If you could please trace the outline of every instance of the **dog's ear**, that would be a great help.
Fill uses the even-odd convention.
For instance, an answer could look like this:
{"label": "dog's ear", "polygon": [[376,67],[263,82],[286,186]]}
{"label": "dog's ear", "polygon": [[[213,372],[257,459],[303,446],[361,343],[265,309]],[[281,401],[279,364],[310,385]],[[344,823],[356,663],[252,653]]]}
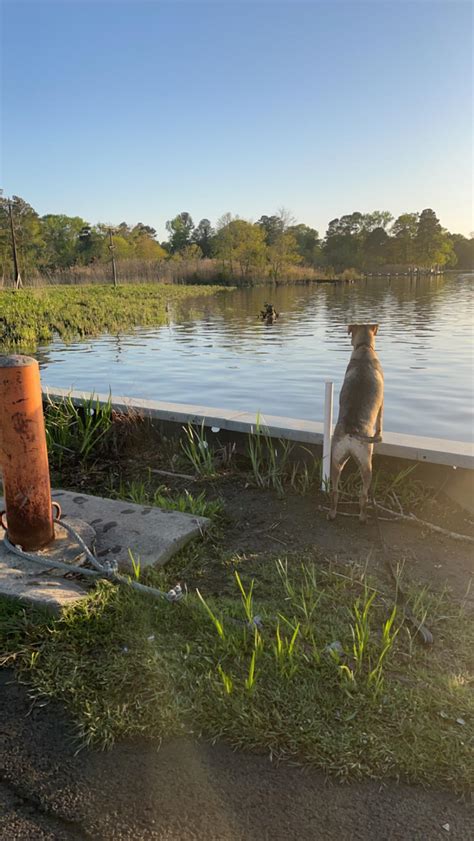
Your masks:
{"label": "dog's ear", "polygon": [[349,325],[348,326],[348,334],[351,335],[354,331],[357,326],[356,324],[351,324]]}
{"label": "dog's ear", "polygon": [[378,331],[379,324],[372,324],[370,326],[373,332],[374,336],[377,335]]}

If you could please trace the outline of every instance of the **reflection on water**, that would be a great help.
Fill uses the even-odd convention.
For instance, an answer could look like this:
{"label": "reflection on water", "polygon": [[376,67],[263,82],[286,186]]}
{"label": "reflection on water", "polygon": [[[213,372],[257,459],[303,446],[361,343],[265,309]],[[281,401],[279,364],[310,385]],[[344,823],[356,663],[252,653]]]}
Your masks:
{"label": "reflection on water", "polygon": [[[473,358],[472,353],[472,278],[465,275],[418,279],[396,278],[391,281],[373,278],[358,284],[264,287],[236,290],[181,305],[164,327],[140,329],[118,336],[108,335],[67,345],[57,341],[37,352],[45,384],[126,395],[306,418],[321,419],[325,379],[333,379],[338,393],[351,350],[347,329],[348,322],[379,322],[377,348],[384,368],[386,384],[385,429],[462,440],[472,439]],[[265,301],[271,301],[281,315],[274,325],[265,325],[256,318]]]}

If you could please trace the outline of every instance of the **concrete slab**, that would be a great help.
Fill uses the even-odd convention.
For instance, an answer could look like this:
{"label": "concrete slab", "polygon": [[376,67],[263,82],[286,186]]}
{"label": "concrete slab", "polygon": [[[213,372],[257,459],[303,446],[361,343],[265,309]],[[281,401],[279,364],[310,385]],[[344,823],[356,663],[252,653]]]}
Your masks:
{"label": "concrete slab", "polygon": [[132,569],[129,549],[142,567],[153,565],[163,565],[174,554],[188,542],[199,535],[209,527],[210,521],[206,518],[150,507],[138,505],[121,500],[115,500],[67,491],[52,491],[52,498],[60,503],[63,517],[79,517],[92,525],[96,533],[96,554],[99,559],[115,559],[121,568]]}
{"label": "concrete slab", "polygon": [[[55,559],[74,565],[82,563],[84,556],[80,548],[72,545],[68,533],[59,526],[55,527],[56,539],[52,547],[42,552],[45,560],[44,565],[30,562],[9,551],[1,541],[4,531],[0,526],[0,595],[9,598],[26,602],[56,612],[82,599],[87,593],[86,585],[63,576],[68,575],[51,567],[51,561]],[[89,547],[93,546],[95,535],[94,529],[82,521],[71,518],[70,523],[78,532]]]}
{"label": "concrete slab", "polygon": [[[115,559],[121,568],[131,570],[130,549],[142,568],[151,565],[162,565],[191,539],[200,535],[210,524],[209,519],[185,514],[72,492],[59,490],[52,492],[52,498],[60,503],[63,515],[74,528],[80,519],[86,527],[79,531],[89,545],[93,542],[97,557],[102,560]],[[59,571],[52,572],[46,556],[44,566],[29,562],[8,551],[2,542],[3,530],[0,525],[0,595],[27,601],[57,611],[85,596],[87,586],[62,576]],[[81,551],[63,548],[59,539],[50,554],[60,560],[67,554],[67,563],[81,563]],[[88,539],[86,523],[90,526]],[[0,498],[0,511],[4,501]]]}

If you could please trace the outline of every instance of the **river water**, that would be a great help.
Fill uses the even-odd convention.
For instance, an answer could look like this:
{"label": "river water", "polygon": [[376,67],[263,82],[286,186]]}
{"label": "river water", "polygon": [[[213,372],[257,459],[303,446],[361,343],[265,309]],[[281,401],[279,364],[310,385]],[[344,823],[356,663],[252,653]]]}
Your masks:
{"label": "river water", "polygon": [[[141,329],[68,344],[58,341],[38,349],[43,384],[77,389],[167,401],[189,403],[316,420],[323,419],[324,380],[334,380],[337,398],[351,350],[347,327],[350,322],[379,322],[377,348],[385,373],[385,430],[466,441],[473,440],[473,276],[449,275],[416,280],[403,277],[391,279],[372,278],[354,284],[288,285],[232,290],[181,306],[179,314],[171,312],[166,326]],[[281,315],[274,325],[265,325],[256,318],[265,301],[272,302]]]}

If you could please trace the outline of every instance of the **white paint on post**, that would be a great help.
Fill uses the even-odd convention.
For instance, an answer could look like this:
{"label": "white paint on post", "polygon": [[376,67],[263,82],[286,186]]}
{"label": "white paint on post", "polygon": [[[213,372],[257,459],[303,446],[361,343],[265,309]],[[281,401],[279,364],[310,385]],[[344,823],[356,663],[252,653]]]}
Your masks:
{"label": "white paint on post", "polygon": [[325,386],[324,419],[323,442],[322,482],[321,486],[323,490],[328,490],[330,478],[331,452],[333,409],[333,394],[334,384],[330,381],[326,381]]}

